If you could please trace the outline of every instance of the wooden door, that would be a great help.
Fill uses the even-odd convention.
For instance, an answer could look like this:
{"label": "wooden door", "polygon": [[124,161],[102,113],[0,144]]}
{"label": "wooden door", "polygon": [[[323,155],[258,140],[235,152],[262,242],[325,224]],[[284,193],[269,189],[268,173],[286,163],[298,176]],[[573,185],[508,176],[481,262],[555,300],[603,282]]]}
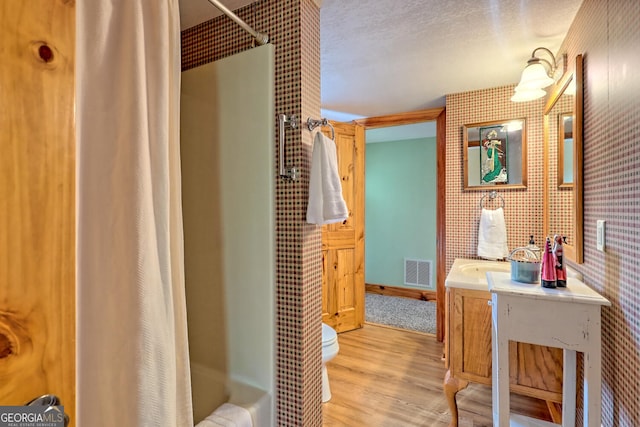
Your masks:
{"label": "wooden door", "polygon": [[[322,284],[323,288],[323,321],[340,332],[361,328],[364,322],[364,296],[365,292],[364,281],[364,127],[360,125],[332,122],[335,132],[339,172],[342,182],[342,192],[349,210],[349,217],[342,223],[324,225],[322,232],[323,274]],[[330,136],[330,130],[324,133]]]}
{"label": "wooden door", "polygon": [[75,132],[74,116],[75,2],[38,0],[26,2],[3,2],[0,8],[0,134],[0,277],[0,405],[22,405],[44,394],[55,394],[60,398],[73,426],[75,415]]}

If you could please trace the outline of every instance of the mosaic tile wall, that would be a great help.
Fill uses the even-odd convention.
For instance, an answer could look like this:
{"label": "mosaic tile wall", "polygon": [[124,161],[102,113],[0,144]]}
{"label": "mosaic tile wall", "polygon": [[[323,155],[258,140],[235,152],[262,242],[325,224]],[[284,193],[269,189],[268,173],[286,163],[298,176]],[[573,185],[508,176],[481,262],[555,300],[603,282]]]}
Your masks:
{"label": "mosaic tile wall", "polygon": [[[603,370],[602,425],[606,427],[627,427],[640,426],[640,269],[638,259],[640,255],[640,100],[640,3],[636,0],[584,0],[561,49],[568,52],[570,57],[582,53],[584,58],[584,264],[577,266],[584,276],[584,281],[611,301],[612,306],[603,309],[602,346]],[[596,250],[596,221],[600,219],[606,220],[606,249],[604,253]]]}
{"label": "mosaic tile wall", "polygon": [[508,244],[510,250],[527,244],[532,233],[537,243],[541,243],[543,235],[542,213],[543,181],[543,117],[544,99],[522,103],[515,103],[510,100],[515,85],[503,87],[446,95],[447,122],[446,127],[446,264],[447,273],[456,258],[477,258],[478,230],[481,211],[480,200],[489,191],[463,190],[463,125],[497,120],[526,119],[528,168],[526,189],[498,189],[498,194],[503,197],[505,204],[504,211],[507,230]]}
{"label": "mosaic tile wall", "polygon": [[[274,137],[274,178],[276,182],[276,250],[277,276],[276,305],[276,426],[322,426],[321,387],[321,240],[320,229],[305,223],[312,141],[310,132],[301,128],[286,130],[286,152],[287,166],[297,166],[302,176],[295,182],[286,182],[277,178],[278,128]],[[294,114],[305,121],[308,116],[320,118],[320,10],[312,0],[262,0],[237,10],[236,14],[256,30],[269,34],[270,42],[276,47],[275,110],[277,114]],[[182,31],[182,69],[186,70],[251,48],[253,44],[252,37],[226,17],[222,16]]]}

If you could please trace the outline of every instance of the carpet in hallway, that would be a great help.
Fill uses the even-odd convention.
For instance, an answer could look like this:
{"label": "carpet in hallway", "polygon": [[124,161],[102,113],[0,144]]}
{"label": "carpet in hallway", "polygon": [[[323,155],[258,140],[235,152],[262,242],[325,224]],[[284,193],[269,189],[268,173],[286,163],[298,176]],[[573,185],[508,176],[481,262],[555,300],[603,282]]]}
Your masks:
{"label": "carpet in hallway", "polygon": [[365,298],[365,318],[366,322],[390,326],[398,328],[412,330],[432,334],[436,334],[436,306],[435,302],[408,298],[382,295],[370,293],[366,293]]}

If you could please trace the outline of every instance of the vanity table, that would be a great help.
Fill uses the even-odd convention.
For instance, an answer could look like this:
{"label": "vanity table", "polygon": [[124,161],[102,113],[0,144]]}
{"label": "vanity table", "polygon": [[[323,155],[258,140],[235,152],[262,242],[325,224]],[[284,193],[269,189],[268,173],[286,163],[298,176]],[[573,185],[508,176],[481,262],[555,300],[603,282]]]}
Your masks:
{"label": "vanity table", "polygon": [[574,426],[576,401],[576,352],[584,352],[584,426],[593,427],[601,426],[601,307],[610,305],[609,301],[577,279],[569,278],[566,288],[548,289],[536,284],[526,284],[512,281],[509,273],[488,272],[487,277],[492,299],[492,365],[493,427],[520,426],[556,426],[560,425],[510,414],[509,401],[509,341],[523,342],[559,348],[563,350],[562,426]]}
{"label": "vanity table", "polygon": [[[446,374],[443,383],[443,389],[451,414],[450,427],[458,427],[458,416],[457,393],[465,389],[470,382],[492,386],[492,317],[491,294],[488,287],[487,272],[502,272],[509,277],[510,263],[506,262],[471,259],[456,259],[453,264],[445,282],[446,288],[445,357]],[[558,414],[557,407],[562,401],[563,353],[561,349],[525,343],[510,342],[511,371],[510,392],[539,399],[546,401],[553,417]]]}

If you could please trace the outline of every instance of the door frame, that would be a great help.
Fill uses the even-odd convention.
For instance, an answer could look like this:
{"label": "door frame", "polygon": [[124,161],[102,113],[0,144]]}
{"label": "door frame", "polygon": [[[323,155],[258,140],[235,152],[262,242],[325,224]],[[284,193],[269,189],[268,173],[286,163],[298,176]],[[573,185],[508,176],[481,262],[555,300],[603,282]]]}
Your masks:
{"label": "door frame", "polygon": [[437,177],[436,210],[436,243],[437,247],[436,256],[436,340],[442,343],[444,336],[446,257],[445,226],[446,222],[445,202],[446,192],[446,176],[445,172],[446,154],[446,109],[443,107],[409,112],[365,118],[354,120],[354,123],[364,126],[365,130],[369,129],[404,125],[436,120]]}

